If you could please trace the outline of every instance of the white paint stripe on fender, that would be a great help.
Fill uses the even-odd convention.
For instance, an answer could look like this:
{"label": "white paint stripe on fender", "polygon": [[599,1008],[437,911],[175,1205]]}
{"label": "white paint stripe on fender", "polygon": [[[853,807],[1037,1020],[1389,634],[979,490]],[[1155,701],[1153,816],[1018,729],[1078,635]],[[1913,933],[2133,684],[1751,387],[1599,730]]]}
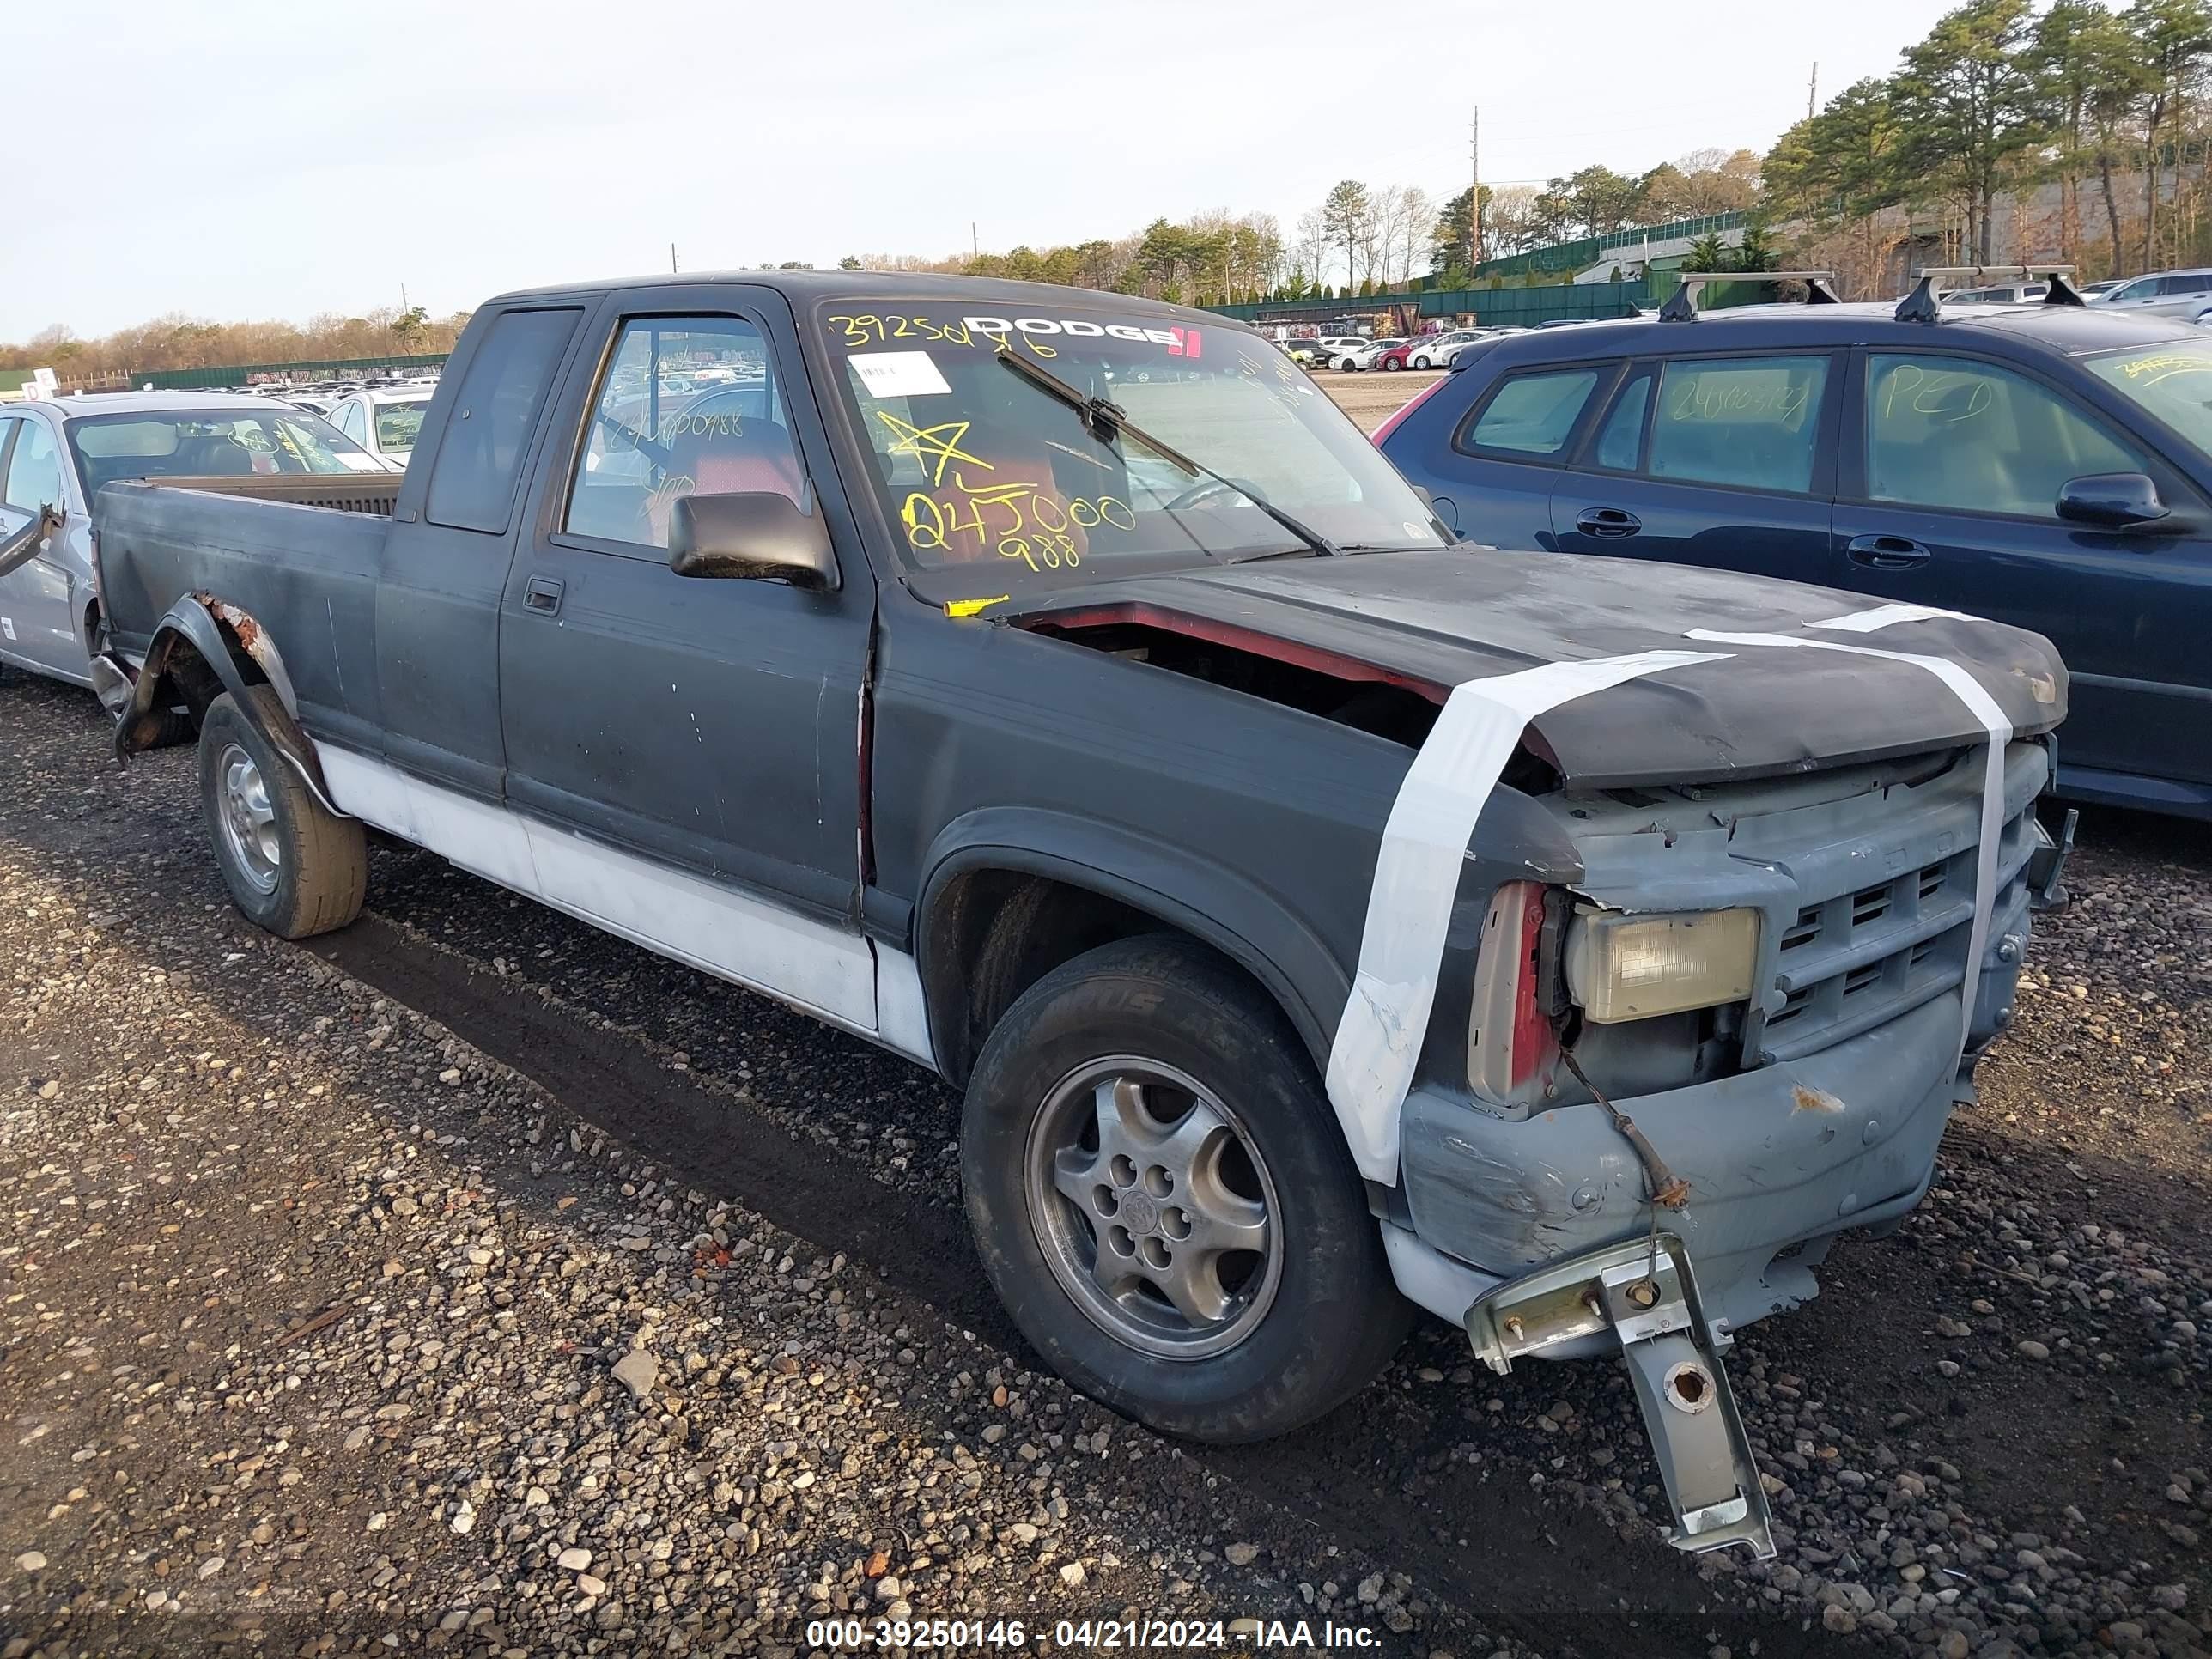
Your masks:
{"label": "white paint stripe on fender", "polygon": [[1385,827],[1370,891],[1354,985],[1334,1038],[1325,1079],[1327,1091],[1364,1176],[1395,1184],[1400,1114],[1425,1037],[1454,901],[1475,823],[1530,720],[1554,707],[1629,680],[1697,663],[1722,659],[1727,653],[1675,650],[1550,665],[1462,684],[1454,689],[1401,783]]}
{"label": "white paint stripe on fender", "polygon": [[1909,604],[1893,604],[1827,619],[1807,622],[1804,626],[1828,630],[1861,634],[1871,633],[1895,623],[1937,618],[1972,620],[1966,614],[1943,608]]}
{"label": "white paint stripe on fender", "polygon": [[[1962,1056],[1971,1030],[1982,963],[1996,896],[1996,867],[2003,817],[2005,754],[2013,733],[2009,720],[1988,691],[1962,664],[1947,659],[1784,635],[1735,634],[1694,629],[1686,636],[1698,641],[1733,645],[1810,648],[1878,657],[1916,665],[1941,678],[1984,728],[1987,737],[1977,859],[1975,901],[1962,993],[1960,1053]],[[1882,607],[1882,611],[1917,610],[1913,607]],[[1890,621],[1917,619],[1892,616]],[[1868,633],[1872,628],[1847,629]],[[1873,617],[1880,611],[1859,614]]]}

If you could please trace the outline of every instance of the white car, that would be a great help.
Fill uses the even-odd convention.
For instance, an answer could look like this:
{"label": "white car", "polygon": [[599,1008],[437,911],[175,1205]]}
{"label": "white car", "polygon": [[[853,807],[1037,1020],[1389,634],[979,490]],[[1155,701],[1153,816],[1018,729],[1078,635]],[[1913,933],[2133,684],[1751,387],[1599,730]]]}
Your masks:
{"label": "white car", "polygon": [[2185,319],[2201,326],[2212,326],[2212,270],[2192,269],[2152,274],[2136,278],[2098,296],[2092,303],[2116,311]]}
{"label": "white car", "polygon": [[1377,356],[1382,352],[1404,342],[1400,337],[1358,340],[1334,351],[1328,359],[1331,367],[1340,371],[1364,370],[1372,368]]}
{"label": "white car", "polygon": [[1453,331],[1420,338],[1407,356],[1408,367],[1416,369],[1446,368],[1462,347],[1485,337],[1486,331],[1475,329]]}
{"label": "white car", "polygon": [[433,395],[427,388],[401,387],[357,391],[341,399],[327,417],[343,434],[371,453],[404,468]]}

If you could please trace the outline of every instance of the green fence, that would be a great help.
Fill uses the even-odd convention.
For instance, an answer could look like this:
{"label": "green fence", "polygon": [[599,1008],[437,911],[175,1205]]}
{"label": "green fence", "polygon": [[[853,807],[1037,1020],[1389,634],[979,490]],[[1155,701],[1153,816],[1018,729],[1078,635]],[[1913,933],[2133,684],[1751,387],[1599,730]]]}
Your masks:
{"label": "green fence", "polygon": [[321,379],[390,370],[414,370],[443,366],[449,354],[439,353],[366,358],[204,367],[170,370],[131,372],[127,385],[134,389],[149,386],[158,390],[210,386],[237,386],[249,384],[258,378],[291,380]]}
{"label": "green fence", "polygon": [[1669,240],[1698,238],[1742,228],[1748,223],[1749,214],[1738,210],[1698,216],[1647,227],[1638,227],[1554,245],[1482,263],[1474,273],[1478,282],[1492,277],[1515,277],[1573,271],[1597,264],[1607,252]]}

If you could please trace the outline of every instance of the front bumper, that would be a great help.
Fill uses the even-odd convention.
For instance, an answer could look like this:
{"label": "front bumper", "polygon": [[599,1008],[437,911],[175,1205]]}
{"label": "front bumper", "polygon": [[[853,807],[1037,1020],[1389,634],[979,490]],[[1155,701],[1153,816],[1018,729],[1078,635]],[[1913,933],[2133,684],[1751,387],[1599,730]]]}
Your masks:
{"label": "front bumper", "polygon": [[[1924,1194],[1952,1108],[1969,1093],[1954,1067],[1961,1014],[1955,992],[1818,1054],[1717,1080],[1619,1102],[1692,1189],[1687,1206],[1664,1218],[1696,1257],[1708,1315],[1728,1329],[1796,1306],[1816,1292],[1810,1269],[1837,1231],[1895,1220]],[[1492,1279],[1511,1279],[1559,1260],[1639,1237],[1651,1224],[1642,1165],[1596,1104],[1552,1109],[1517,1121],[1425,1089],[1409,1096],[1401,1121],[1401,1188],[1412,1229],[1425,1244]],[[1549,1351],[1557,1358],[1604,1352],[1602,1335]]]}

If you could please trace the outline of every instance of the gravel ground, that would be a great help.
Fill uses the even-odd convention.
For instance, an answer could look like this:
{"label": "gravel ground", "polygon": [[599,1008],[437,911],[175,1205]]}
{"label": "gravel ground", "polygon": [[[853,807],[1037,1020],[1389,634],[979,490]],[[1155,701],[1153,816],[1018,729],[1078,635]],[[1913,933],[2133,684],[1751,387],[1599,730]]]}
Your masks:
{"label": "gravel ground", "polygon": [[[200,827],[186,750],[115,769],[89,696],[11,674],[0,685],[0,897],[13,950],[0,988],[0,1658],[135,1651],[774,1652],[802,1647],[805,1619],[842,1611],[1018,1618],[1049,1639],[1054,1620],[1149,1614],[1223,1621],[1334,1618],[1401,1654],[2199,1653],[2212,1650],[2205,1381],[2212,1293],[2203,1214],[2212,1141],[2212,847],[2202,829],[2117,817],[2087,821],[2069,911],[2043,924],[2019,1023],[1948,1142],[1936,1192],[1896,1235],[1840,1245],[1805,1310],[1743,1333],[1730,1365],[1777,1509],[1779,1559],[1683,1558],[1659,1542],[1656,1479],[1617,1365],[1539,1366],[1478,1379],[1455,1332],[1425,1328],[1380,1383],[1316,1427],[1274,1445],[1224,1453],[1166,1443],[1039,1374],[979,1282],[957,1212],[951,1092],[912,1066],[403,849],[379,850],[364,921],[303,950],[259,935],[226,904]],[[1418,388],[1405,376],[1331,376],[1346,396]]]}

